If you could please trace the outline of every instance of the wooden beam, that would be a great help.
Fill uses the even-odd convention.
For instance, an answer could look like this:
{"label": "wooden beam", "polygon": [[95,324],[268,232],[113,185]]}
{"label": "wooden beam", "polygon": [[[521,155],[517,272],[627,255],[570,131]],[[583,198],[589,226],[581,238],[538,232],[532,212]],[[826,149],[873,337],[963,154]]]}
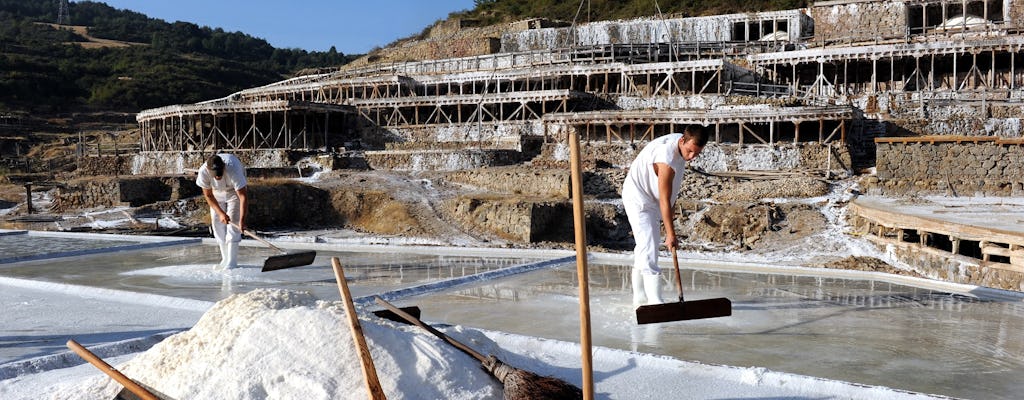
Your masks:
{"label": "wooden beam", "polygon": [[991,142],[1000,142],[1001,138],[990,136],[975,136],[953,135],[921,135],[923,136],[903,137],[879,137],[874,139],[875,143],[957,143],[968,142],[972,143]]}
{"label": "wooden beam", "polygon": [[1006,257],[1015,257],[1019,258],[1024,257],[1024,250],[1017,249],[1013,250],[1009,248],[1003,247],[986,242],[982,242],[981,249],[982,254],[987,257],[992,255]]}

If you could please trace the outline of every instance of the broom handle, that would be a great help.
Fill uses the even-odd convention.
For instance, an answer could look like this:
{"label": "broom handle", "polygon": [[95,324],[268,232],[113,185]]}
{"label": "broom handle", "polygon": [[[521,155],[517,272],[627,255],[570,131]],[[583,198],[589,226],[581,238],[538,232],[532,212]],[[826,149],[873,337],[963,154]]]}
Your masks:
{"label": "broom handle", "polygon": [[361,361],[363,373],[365,379],[370,400],[386,400],[386,397],[381,387],[372,358],[364,337],[356,312],[343,270],[341,263],[337,257],[332,257],[332,264],[336,279],[343,302],[354,342]]}
{"label": "broom handle", "polygon": [[232,222],[229,224],[240,230],[245,234],[254,239],[272,248],[277,251],[283,253],[287,253],[281,249],[267,241],[259,237],[252,232],[248,230],[244,230],[236,223]]}
{"label": "broom handle", "polygon": [[445,341],[474,358],[481,362],[485,362],[486,358],[482,354],[463,344],[453,339],[447,335],[424,323],[415,317],[396,307],[378,296],[375,296],[375,301],[379,304],[398,315],[410,323],[418,326],[426,330],[432,334]]}
{"label": "broom handle", "polygon": [[127,390],[144,400],[160,400],[158,397],[114,368],[74,340],[69,340],[66,344],[70,349],[104,373],[122,385]]}
{"label": "broom handle", "polygon": [[674,267],[676,272],[676,281],[677,287],[679,291],[679,302],[684,302],[684,297],[682,284],[681,279],[681,274],[679,266],[676,248],[672,247],[671,249],[672,253]]}

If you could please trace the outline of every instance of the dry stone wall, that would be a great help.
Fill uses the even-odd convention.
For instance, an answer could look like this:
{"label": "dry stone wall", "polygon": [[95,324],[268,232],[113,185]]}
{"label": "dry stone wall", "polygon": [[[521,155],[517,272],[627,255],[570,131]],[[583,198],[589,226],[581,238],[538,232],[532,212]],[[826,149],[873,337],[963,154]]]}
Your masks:
{"label": "dry stone wall", "polygon": [[914,271],[926,277],[942,281],[1019,291],[1024,291],[1024,273],[1010,270],[985,266],[970,257],[959,256],[909,243],[898,244],[877,244],[881,249],[898,259],[913,267]]}
{"label": "dry stone wall", "polygon": [[1005,20],[1013,24],[1020,25],[1024,20],[1024,0],[1004,0],[1007,4],[1007,14]]}
{"label": "dry stone wall", "polygon": [[[851,151],[847,146],[838,144],[827,145],[816,142],[786,143],[777,143],[773,145],[753,145],[723,144],[709,142],[699,157],[692,162],[693,166],[709,172],[801,169],[830,170],[834,174],[841,174],[851,169],[852,159]],[[646,142],[626,143],[608,143],[595,141],[581,143],[580,149],[583,159],[583,163],[586,168],[628,167]],[[538,164],[550,164],[567,161],[569,157],[568,146],[561,141],[543,145],[540,155],[533,161]]]}
{"label": "dry stone wall", "polygon": [[[456,217],[467,230],[477,232],[487,232],[507,240],[526,243],[547,242],[572,242],[574,238],[574,217],[571,201],[538,201],[534,202],[510,199],[463,197],[447,201],[445,207],[450,214]],[[589,202],[585,204],[588,241],[599,244],[618,244],[629,237],[629,227],[624,215],[618,207],[612,204]]]}
{"label": "dry stone wall", "polygon": [[123,156],[86,156],[78,159],[77,173],[81,175],[91,175],[95,176],[102,175],[109,175],[114,176],[126,174],[131,174],[131,157]]}
{"label": "dry stone wall", "polygon": [[[131,174],[140,175],[184,174],[191,170],[198,169],[214,151],[207,152],[145,152],[137,154],[132,158]],[[224,151],[236,156],[249,168],[281,168],[294,166],[297,161],[310,155],[309,153],[276,149],[268,150],[242,151]]]}
{"label": "dry stone wall", "polygon": [[863,0],[854,0],[850,1],[832,1],[815,3],[811,8],[811,15],[815,25],[814,41],[819,42],[871,40],[879,38],[903,37],[906,32],[906,5],[902,2],[878,2]]}
{"label": "dry stone wall", "polygon": [[181,176],[165,176],[161,177],[94,177],[72,180],[58,190],[54,203],[53,211],[62,212],[71,210],[100,207],[130,206],[135,207],[162,201],[177,200],[196,196],[201,194],[201,190],[194,184],[193,178]]}
{"label": "dry stone wall", "polygon": [[559,169],[516,167],[500,167],[451,172],[445,176],[447,180],[453,182],[471,186],[495,193],[501,193],[544,198],[554,198],[565,199],[569,197],[570,190],[569,169]]}
{"label": "dry stone wall", "polygon": [[937,194],[944,195],[971,196],[978,194],[996,196],[1024,196],[1024,146],[1000,144],[994,142],[964,143],[957,144],[948,142],[936,143],[921,142],[917,143],[877,143],[876,166],[878,175],[865,181],[869,192],[885,195]]}
{"label": "dry stone wall", "polygon": [[387,136],[395,141],[382,143],[390,150],[402,146],[417,146],[421,147],[437,145],[455,144],[461,147],[470,147],[499,148],[521,150],[521,142],[523,137],[532,136],[542,137],[544,132],[543,124],[539,122],[504,122],[497,124],[480,124],[474,123],[428,126],[420,126],[404,128],[385,128]]}
{"label": "dry stone wall", "polygon": [[507,150],[486,150],[465,149],[461,150],[420,150],[398,151],[380,151],[366,152],[365,156],[370,168],[375,169],[402,171],[452,171],[466,169],[472,169],[489,166],[511,165],[520,162],[519,152]]}

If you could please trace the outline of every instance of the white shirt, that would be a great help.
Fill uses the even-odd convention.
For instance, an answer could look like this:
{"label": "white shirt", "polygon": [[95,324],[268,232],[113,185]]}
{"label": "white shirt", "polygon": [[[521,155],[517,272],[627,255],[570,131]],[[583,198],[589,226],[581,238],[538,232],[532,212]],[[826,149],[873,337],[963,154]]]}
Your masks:
{"label": "white shirt", "polygon": [[623,186],[622,194],[624,202],[640,205],[644,208],[653,207],[658,208],[659,192],[658,177],[654,171],[654,163],[660,163],[666,164],[674,170],[674,178],[671,184],[670,204],[675,204],[685,169],[686,162],[678,149],[678,141],[683,137],[679,132],[654,139],[643,148],[631,164]]}
{"label": "white shirt", "polygon": [[200,168],[197,176],[196,183],[201,189],[212,189],[215,198],[219,201],[231,201],[238,197],[236,191],[247,186],[244,167],[239,159],[235,156],[231,154],[217,154],[224,162],[225,166],[223,175],[220,180],[214,178],[213,174],[207,167],[205,161]]}

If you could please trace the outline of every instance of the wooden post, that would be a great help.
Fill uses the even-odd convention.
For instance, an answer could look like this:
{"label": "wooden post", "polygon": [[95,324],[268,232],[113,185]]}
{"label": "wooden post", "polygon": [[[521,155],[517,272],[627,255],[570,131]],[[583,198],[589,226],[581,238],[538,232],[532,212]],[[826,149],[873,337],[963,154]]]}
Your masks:
{"label": "wooden post", "polygon": [[589,302],[589,281],[587,267],[586,232],[585,227],[585,212],[583,202],[582,178],[579,143],[579,139],[575,132],[569,132],[569,139],[571,162],[571,174],[572,196],[575,232],[575,239],[577,272],[579,284],[580,320],[580,336],[582,364],[583,399],[592,400],[594,397],[593,389],[594,389],[592,365],[591,334]]}
{"label": "wooden post", "polygon": [[738,143],[741,147],[742,146],[744,142],[743,137],[744,139],[744,123],[739,121],[738,126]]}
{"label": "wooden post", "polygon": [[27,214],[33,214],[32,197],[32,189],[31,191],[32,182],[25,182],[24,186],[26,190],[26,194]]}
{"label": "wooden post", "polygon": [[364,377],[366,382],[368,394],[370,400],[387,400],[380,385],[369,349],[368,348],[355,309],[343,270],[338,257],[333,257],[331,261],[345,309],[351,332],[361,363]]}

